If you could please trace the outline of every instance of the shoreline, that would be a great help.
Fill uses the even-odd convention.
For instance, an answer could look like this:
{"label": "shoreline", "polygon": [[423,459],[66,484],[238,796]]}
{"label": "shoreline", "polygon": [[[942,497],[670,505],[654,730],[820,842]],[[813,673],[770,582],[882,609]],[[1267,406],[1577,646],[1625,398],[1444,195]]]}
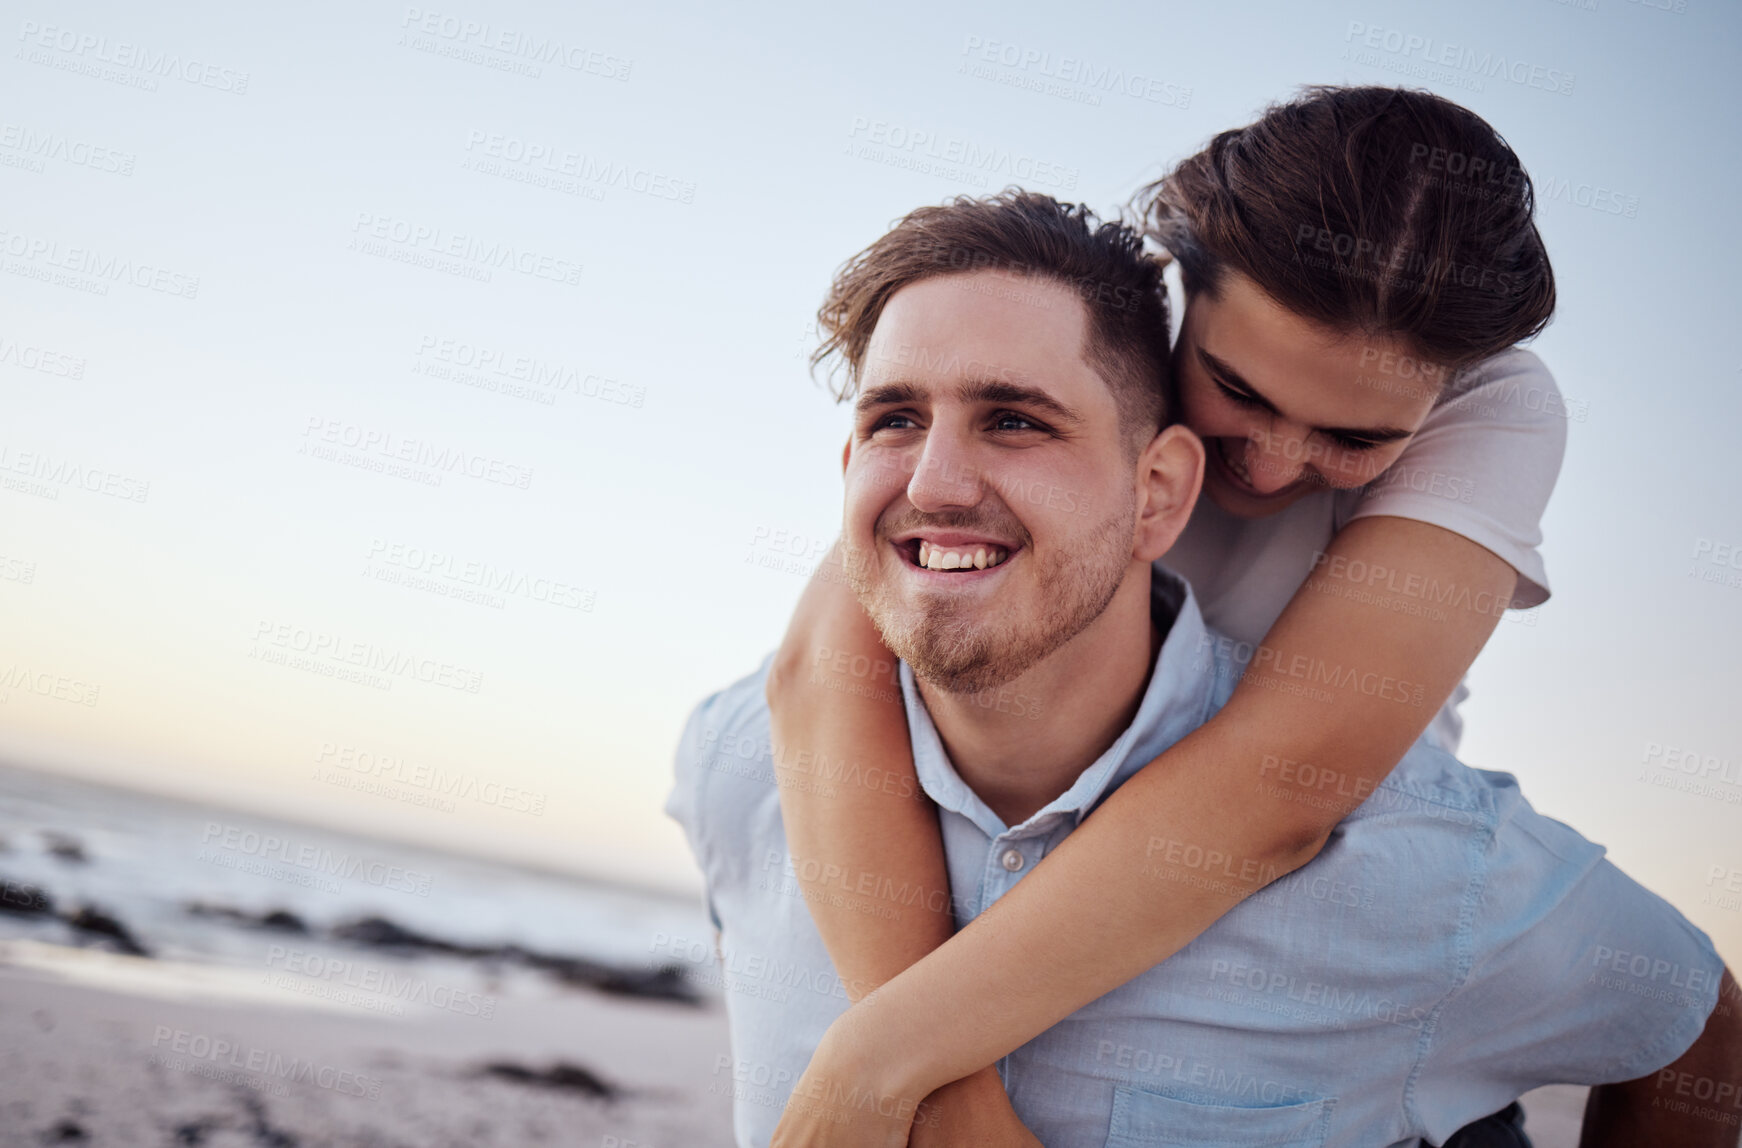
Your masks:
{"label": "shoreline", "polygon": [[[29,762],[13,743],[0,737],[0,790],[5,790],[5,773],[12,772],[39,778],[49,785],[70,784],[103,790],[116,795],[189,809],[208,810],[306,830],[310,833],[368,841],[394,848],[407,849],[464,864],[506,867],[539,878],[573,884],[595,892],[614,893],[686,908],[699,904],[701,887],[699,879],[691,886],[680,882],[638,881],[629,876],[576,867],[566,867],[492,848],[461,849],[453,847],[454,835],[445,833],[422,834],[391,831],[395,827],[350,820],[321,820],[305,809],[287,810],[264,799],[255,801],[236,794],[218,795],[173,787],[143,787],[100,766],[93,768],[61,762]],[[473,838],[485,843],[496,841],[495,835],[479,832]]]}

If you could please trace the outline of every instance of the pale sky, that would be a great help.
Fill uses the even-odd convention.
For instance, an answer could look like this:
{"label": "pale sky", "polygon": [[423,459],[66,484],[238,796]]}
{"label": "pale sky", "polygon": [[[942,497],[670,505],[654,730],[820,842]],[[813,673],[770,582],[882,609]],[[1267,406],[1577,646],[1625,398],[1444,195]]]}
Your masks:
{"label": "pale sky", "polygon": [[[1464,760],[1517,774],[1536,806],[1578,828],[1742,958],[1741,523],[1733,474],[1742,354],[1734,347],[1739,13],[1717,0],[1620,0],[1290,4],[994,5],[883,4],[863,11],[702,5],[316,4],[284,9],[70,3],[16,7],[0,78],[0,622],[0,748],[9,760],[565,869],[693,890],[697,881],[680,833],[659,812],[682,719],[700,697],[748,672],[777,640],[810,565],[837,527],[843,414],[806,375],[812,315],[833,269],[915,205],[1019,182],[1109,211],[1207,139],[1306,82],[1420,83],[1471,106],[1508,137],[1537,181],[1561,309],[1536,345],[1573,407],[1568,459],[1544,525],[1553,600],[1529,619],[1502,625],[1472,674]],[[335,648],[374,662],[374,680],[340,680]],[[384,772],[402,781],[390,798],[335,783]],[[421,805],[437,770],[458,789],[451,808]],[[481,579],[503,585],[484,603],[451,596]]]}

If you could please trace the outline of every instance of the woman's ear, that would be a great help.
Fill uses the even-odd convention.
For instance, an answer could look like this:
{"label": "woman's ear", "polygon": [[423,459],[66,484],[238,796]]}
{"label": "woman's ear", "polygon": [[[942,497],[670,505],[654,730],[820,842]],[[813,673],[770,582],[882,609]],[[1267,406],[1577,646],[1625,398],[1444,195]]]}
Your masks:
{"label": "woman's ear", "polygon": [[1205,467],[1205,447],[1196,434],[1182,424],[1175,424],[1160,431],[1141,452],[1136,463],[1137,511],[1132,557],[1147,562],[1159,559],[1171,548],[1188,521],[1198,498]]}

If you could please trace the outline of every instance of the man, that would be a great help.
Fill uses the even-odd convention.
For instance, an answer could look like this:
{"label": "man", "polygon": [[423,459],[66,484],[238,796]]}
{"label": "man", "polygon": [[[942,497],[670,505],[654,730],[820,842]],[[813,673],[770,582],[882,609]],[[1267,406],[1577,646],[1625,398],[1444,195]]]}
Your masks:
{"label": "man", "polygon": [[[1203,446],[1161,410],[1160,391],[1129,376],[1153,335],[1118,320],[1124,301],[1070,260],[1088,250],[1114,263],[1142,258],[1132,237],[1043,197],[1021,194],[953,204],[957,236],[982,228],[987,240],[932,252],[885,301],[869,340],[847,456],[844,529],[855,590],[901,664],[897,681],[872,667],[833,667],[862,689],[901,689],[920,782],[938,808],[959,922],[986,911],[1127,777],[1208,718],[1226,699],[1240,670],[1230,644],[1205,629],[1187,584],[1151,568],[1186,524],[1202,478]],[[1591,1104],[1618,1144],[1717,1144],[1736,1134],[1720,1117],[1674,1109],[1677,1085],[1734,1103],[1742,1038],[1734,1008],[1713,1012],[1721,988],[1736,991],[1705,935],[1602,859],[1601,849],[1531,809],[1507,775],[1480,773],[1419,744],[1308,866],[1244,901],[1182,952],[1087,1006],[1006,1057],[1000,1070],[1016,1112],[1044,1145],[1230,1144],[1267,1146],[1436,1143],[1541,1083],[1599,1083]],[[840,983],[797,889],[769,761],[763,669],[700,705],[685,731],[668,811],[684,826],[705,875],[724,968],[733,1047],[718,1072],[735,1097],[738,1143],[765,1145],[789,1099],[902,1121],[914,1114],[909,1097],[858,1093],[849,1082],[792,1095],[824,1033],[858,990]],[[1264,883],[1238,859],[1193,853],[1192,842],[1157,841],[1158,858],[1214,881]],[[876,874],[837,874],[843,894],[898,912],[908,891],[880,888]],[[872,769],[817,762],[817,784],[880,784]],[[1278,786],[1305,785],[1295,763],[1277,763]]]}

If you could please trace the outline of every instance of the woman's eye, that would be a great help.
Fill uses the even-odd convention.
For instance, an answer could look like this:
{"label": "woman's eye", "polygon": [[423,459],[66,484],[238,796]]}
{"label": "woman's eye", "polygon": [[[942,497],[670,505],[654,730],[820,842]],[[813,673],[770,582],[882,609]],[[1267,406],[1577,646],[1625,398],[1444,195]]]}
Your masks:
{"label": "woman's eye", "polygon": [[1339,436],[1330,435],[1326,437],[1335,445],[1345,450],[1359,452],[1372,450],[1378,447],[1380,443],[1368,440],[1356,439]]}
{"label": "woman's eye", "polygon": [[1236,389],[1217,379],[1216,385],[1221,393],[1229,399],[1240,405],[1250,407],[1259,407],[1263,405],[1257,398],[1250,394]]}

